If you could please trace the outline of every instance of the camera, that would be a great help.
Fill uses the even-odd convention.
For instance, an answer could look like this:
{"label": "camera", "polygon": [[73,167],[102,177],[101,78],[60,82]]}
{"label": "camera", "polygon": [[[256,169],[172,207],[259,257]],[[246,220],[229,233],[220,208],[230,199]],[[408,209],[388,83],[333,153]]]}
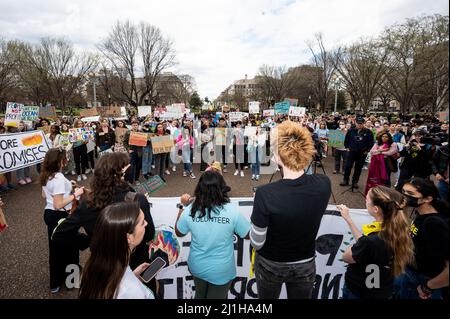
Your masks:
{"label": "camera", "polygon": [[181,203],[177,203],[176,206],[178,209],[183,209],[184,208],[182,204]]}

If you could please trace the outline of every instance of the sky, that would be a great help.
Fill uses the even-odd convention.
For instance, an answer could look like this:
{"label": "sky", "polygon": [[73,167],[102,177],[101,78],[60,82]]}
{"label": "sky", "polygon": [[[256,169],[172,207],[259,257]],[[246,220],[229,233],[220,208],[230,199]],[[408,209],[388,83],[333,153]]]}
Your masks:
{"label": "sky", "polygon": [[146,22],[160,28],[163,34],[174,42],[177,64],[170,71],[180,74],[189,74],[193,76],[200,96],[214,99],[233,82],[247,75],[250,79],[256,75],[261,64],[282,65],[290,67],[311,62],[311,56],[306,43],[314,39],[314,35],[321,32],[327,49],[349,44],[359,39],[377,36],[385,27],[425,14],[449,14],[449,0],[252,0],[56,0],[0,0],[0,37],[8,39],[18,39],[35,43],[42,37],[66,37],[79,49],[96,52],[96,45],[107,36],[116,21]]}

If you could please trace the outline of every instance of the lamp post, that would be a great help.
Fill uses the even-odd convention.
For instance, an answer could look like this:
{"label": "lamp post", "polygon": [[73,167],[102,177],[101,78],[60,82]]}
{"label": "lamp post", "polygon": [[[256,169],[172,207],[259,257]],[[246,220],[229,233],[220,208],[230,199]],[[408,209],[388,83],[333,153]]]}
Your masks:
{"label": "lamp post", "polygon": [[95,73],[92,73],[91,76],[91,81],[93,85],[93,93],[94,103],[94,107],[97,107],[97,103],[96,90],[96,85],[98,80],[97,79]]}
{"label": "lamp post", "polygon": [[334,113],[338,112],[337,111],[337,104],[338,90],[340,85],[340,81],[339,77],[335,77],[334,81],[335,93],[335,98],[334,109]]}

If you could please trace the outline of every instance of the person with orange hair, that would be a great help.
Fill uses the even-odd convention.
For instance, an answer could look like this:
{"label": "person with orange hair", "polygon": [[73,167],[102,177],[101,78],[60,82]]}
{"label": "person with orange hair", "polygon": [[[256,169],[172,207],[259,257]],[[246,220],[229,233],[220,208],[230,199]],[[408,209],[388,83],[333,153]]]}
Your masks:
{"label": "person with orange hair", "polygon": [[274,129],[271,133],[271,142],[275,160],[279,167],[283,177],[281,180],[258,187],[256,191],[251,219],[252,223],[250,237],[252,245],[256,251],[255,255],[254,266],[258,295],[262,299],[276,299],[280,295],[282,284],[286,282],[287,294],[288,299],[311,299],[316,274],[315,255],[315,242],[321,221],[331,194],[331,182],[327,176],[319,174],[309,175],[305,174],[305,170],[315,154],[315,149],[310,132],[291,121],[285,121]]}

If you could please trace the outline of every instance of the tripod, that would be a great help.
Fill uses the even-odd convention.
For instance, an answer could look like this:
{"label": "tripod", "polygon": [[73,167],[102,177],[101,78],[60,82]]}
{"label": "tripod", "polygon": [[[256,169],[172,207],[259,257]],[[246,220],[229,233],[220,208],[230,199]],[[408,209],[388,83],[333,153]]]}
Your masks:
{"label": "tripod", "polygon": [[[305,171],[305,172],[312,168],[312,165],[314,165],[313,175],[317,173],[317,166],[321,165],[320,166],[324,175],[327,175],[321,159],[320,157],[317,157],[313,159]],[[333,191],[331,191],[331,194],[334,201],[337,205],[337,202],[334,195]]]}
{"label": "tripod", "polygon": [[342,195],[349,191],[352,193],[358,193],[365,198],[366,196],[360,191],[355,189],[355,185],[353,182],[350,187],[342,192],[341,195]]}

